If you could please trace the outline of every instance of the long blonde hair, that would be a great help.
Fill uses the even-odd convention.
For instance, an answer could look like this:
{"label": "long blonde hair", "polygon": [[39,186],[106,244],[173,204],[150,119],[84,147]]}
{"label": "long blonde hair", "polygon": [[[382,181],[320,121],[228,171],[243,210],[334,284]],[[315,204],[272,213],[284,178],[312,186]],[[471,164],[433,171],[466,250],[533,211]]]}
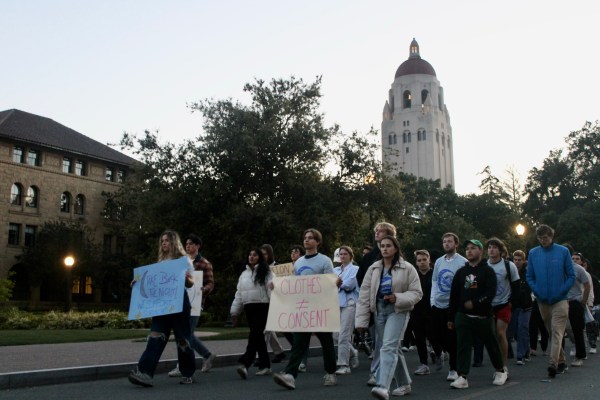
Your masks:
{"label": "long blonde hair", "polygon": [[[158,262],[171,259],[176,259],[186,255],[186,253],[182,244],[179,236],[177,232],[170,230],[166,230],[160,235],[159,239],[158,256]],[[164,236],[166,235],[168,240],[171,244],[169,253],[163,253],[161,244],[163,235]]]}

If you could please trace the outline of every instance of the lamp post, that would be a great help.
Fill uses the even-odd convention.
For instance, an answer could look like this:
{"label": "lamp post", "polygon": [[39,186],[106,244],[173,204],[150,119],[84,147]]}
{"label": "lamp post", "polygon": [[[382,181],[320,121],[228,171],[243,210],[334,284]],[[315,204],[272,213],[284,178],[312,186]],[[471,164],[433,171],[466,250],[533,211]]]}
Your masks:
{"label": "lamp post", "polygon": [[72,268],[75,263],[74,257],[70,256],[66,256],[63,261],[66,269],[66,298],[65,311],[67,312],[71,310],[71,303],[72,299],[71,292],[71,284],[72,286],[71,277],[71,272]]}
{"label": "lamp post", "polygon": [[525,242],[524,238],[525,230],[526,232],[525,226],[520,223],[516,225],[515,230],[516,233],[518,237],[519,245],[520,247],[522,244],[523,248],[522,250],[525,251]]}

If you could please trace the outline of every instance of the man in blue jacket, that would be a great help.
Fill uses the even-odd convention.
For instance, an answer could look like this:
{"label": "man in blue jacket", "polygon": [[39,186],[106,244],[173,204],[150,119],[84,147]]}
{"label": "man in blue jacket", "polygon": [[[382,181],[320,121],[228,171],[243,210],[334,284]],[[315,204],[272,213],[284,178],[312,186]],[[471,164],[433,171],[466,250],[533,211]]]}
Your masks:
{"label": "man in blue jacket", "polygon": [[552,338],[550,357],[550,364],[547,369],[549,378],[554,378],[557,373],[562,373],[567,369],[564,351],[562,347],[562,343],[568,316],[569,306],[567,300],[567,294],[574,282],[575,276],[569,251],[566,247],[553,243],[554,230],[546,225],[541,225],[535,230],[540,245],[529,251],[527,274],[526,275],[527,282],[537,299],[541,315],[548,330],[551,334]]}

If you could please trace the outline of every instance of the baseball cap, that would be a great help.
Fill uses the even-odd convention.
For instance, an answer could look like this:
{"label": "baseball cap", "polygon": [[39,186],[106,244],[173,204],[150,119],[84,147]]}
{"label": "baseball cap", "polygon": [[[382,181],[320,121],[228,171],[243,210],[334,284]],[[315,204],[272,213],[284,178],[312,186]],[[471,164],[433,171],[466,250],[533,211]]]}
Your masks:
{"label": "baseball cap", "polygon": [[469,239],[471,240],[467,240],[463,243],[463,247],[467,247],[465,246],[470,243],[480,248],[481,249],[483,249],[483,245],[482,244],[479,240],[475,239]]}

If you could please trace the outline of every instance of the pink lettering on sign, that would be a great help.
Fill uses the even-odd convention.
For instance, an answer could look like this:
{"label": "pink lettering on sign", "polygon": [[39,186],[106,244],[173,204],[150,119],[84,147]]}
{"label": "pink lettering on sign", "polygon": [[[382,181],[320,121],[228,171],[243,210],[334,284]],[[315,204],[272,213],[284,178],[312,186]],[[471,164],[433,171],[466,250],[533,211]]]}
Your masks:
{"label": "pink lettering on sign", "polygon": [[281,293],[285,295],[302,294],[317,294],[322,292],[322,288],[320,282],[320,276],[305,276],[307,277],[295,279],[293,282],[289,279],[285,279],[281,281],[280,285],[280,289]]}
{"label": "pink lettering on sign", "polygon": [[302,328],[302,329],[315,328],[319,328],[327,326],[327,320],[329,309],[305,311],[303,306],[303,309],[297,309],[296,311],[289,313],[282,313],[279,315],[278,322],[280,328],[284,330]]}

